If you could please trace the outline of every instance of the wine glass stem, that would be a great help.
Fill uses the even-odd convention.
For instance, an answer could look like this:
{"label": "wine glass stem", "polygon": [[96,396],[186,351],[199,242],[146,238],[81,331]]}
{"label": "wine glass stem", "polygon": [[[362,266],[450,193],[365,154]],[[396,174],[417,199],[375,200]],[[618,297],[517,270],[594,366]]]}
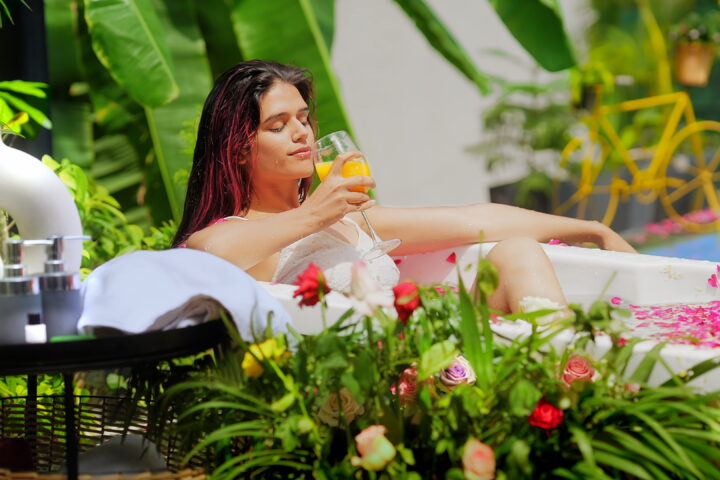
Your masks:
{"label": "wine glass stem", "polygon": [[367,226],[372,238],[374,246],[381,242],[381,240],[375,231],[370,222],[365,212],[366,211],[362,211],[360,212]]}

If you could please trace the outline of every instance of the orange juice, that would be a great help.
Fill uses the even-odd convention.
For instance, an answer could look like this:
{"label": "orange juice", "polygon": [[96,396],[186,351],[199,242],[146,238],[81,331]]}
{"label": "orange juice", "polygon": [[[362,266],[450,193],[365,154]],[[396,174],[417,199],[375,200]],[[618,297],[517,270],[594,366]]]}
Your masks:
{"label": "orange juice", "polygon": [[[370,176],[370,172],[369,163],[358,161],[347,161],[342,168],[341,175],[346,178],[354,176]],[[322,181],[326,178],[332,166],[333,162],[319,162],[315,164],[315,168],[320,179]],[[353,187],[351,191],[367,192],[367,187]]]}

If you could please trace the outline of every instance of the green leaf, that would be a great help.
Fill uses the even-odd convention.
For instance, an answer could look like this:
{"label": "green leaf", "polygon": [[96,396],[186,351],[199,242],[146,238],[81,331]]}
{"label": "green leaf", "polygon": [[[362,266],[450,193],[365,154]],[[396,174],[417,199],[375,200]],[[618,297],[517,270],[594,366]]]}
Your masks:
{"label": "green leaf", "polygon": [[284,412],[294,404],[295,400],[295,394],[292,392],[286,394],[278,400],[272,403],[270,407],[273,412]]}
{"label": "green leaf", "polygon": [[314,12],[325,43],[329,51],[331,52],[335,27],[334,23],[335,17],[335,0],[310,0],[312,8]]}
{"label": "green leaf", "polygon": [[[151,0],[84,0],[86,21],[92,40],[92,46],[99,60],[107,68],[114,79],[139,103],[150,108],[161,106],[175,99],[179,94],[180,90],[174,76],[166,36]],[[167,2],[172,4],[181,2]]]}
{"label": "green leaf", "polygon": [[332,67],[329,48],[324,36],[315,10],[310,0],[244,0],[234,2],[232,17],[235,33],[240,43],[240,48],[244,58],[258,58],[293,64],[307,69],[312,73],[317,97],[317,118],[319,131],[328,133],[339,130],[346,130],[352,133],[348,117],[341,99],[339,84]]}
{"label": "green leaf", "polygon": [[415,23],[418,29],[425,37],[429,43],[467,78],[476,85],[481,94],[485,95],[490,92],[489,83],[489,77],[477,70],[476,66],[462,47],[424,0],[394,0]]}
{"label": "green leaf", "polygon": [[7,92],[0,91],[0,97],[19,111],[26,112],[30,117],[33,120],[39,124],[44,128],[48,129],[52,128],[52,123],[48,117],[40,110],[34,107],[21,98]]}
{"label": "green leaf", "polygon": [[478,375],[478,380],[481,386],[485,386],[490,379],[490,371],[492,367],[492,356],[483,355],[484,351],[483,346],[480,341],[481,335],[476,314],[475,309],[466,289],[462,283],[462,279],[460,279],[461,283],[459,293],[459,309],[461,318],[459,328],[462,340],[462,347],[464,356]]}
{"label": "green leaf", "polygon": [[664,343],[659,343],[646,354],[637,367],[630,378],[630,382],[641,383],[647,383],[648,380],[657,361],[659,353],[665,345]]}
{"label": "green leaf", "polygon": [[50,111],[53,120],[52,151],[57,158],[67,158],[84,168],[89,168],[93,159],[93,140],[92,117],[88,96],[73,96],[71,86],[77,82],[84,81],[84,75],[80,63],[79,36],[75,34],[75,25],[77,12],[75,0],[46,0],[44,4],[45,8],[45,19],[48,50],[48,67],[52,91]]}
{"label": "green leaf", "polygon": [[234,33],[230,13],[230,8],[226,0],[193,0],[193,9],[197,12],[199,28],[206,46],[207,57],[209,62],[213,77],[216,78],[242,59],[237,38]]}
{"label": "green leaf", "polygon": [[491,4],[510,32],[528,53],[545,69],[551,72],[567,69],[575,65],[576,61],[569,39],[565,31],[561,14],[556,0],[490,0]]}
{"label": "green leaf", "polygon": [[41,82],[34,82],[18,80],[14,80],[12,81],[0,81],[0,90],[5,90],[41,98],[46,98],[47,94],[45,90],[49,86],[45,83]]}
{"label": "green leaf", "polygon": [[[176,0],[169,2],[155,0],[154,5],[159,14],[170,45],[174,68],[174,74],[180,87],[180,94],[171,104],[155,108],[146,107],[145,111],[155,154],[155,160],[151,168],[156,168],[160,173],[173,217],[177,220],[181,218],[186,186],[174,182],[174,175],[178,170],[191,168],[194,143],[195,125],[205,99],[211,87],[210,71],[193,8],[193,3],[189,0]],[[193,134],[183,136],[182,132],[191,130]]]}
{"label": "green leaf", "polygon": [[617,455],[611,454],[603,451],[595,450],[595,457],[597,462],[606,465],[611,468],[626,472],[640,479],[647,480],[654,480],[647,471],[635,462],[629,460]]}
{"label": "green leaf", "polygon": [[509,400],[510,413],[519,417],[527,417],[532,411],[536,405],[538,400],[542,397],[542,393],[533,383],[526,379],[521,379],[510,389]]}
{"label": "green leaf", "polygon": [[446,340],[441,342],[433,344],[421,357],[420,362],[417,381],[421,382],[440,370],[448,367],[458,354],[455,343],[449,340]]}

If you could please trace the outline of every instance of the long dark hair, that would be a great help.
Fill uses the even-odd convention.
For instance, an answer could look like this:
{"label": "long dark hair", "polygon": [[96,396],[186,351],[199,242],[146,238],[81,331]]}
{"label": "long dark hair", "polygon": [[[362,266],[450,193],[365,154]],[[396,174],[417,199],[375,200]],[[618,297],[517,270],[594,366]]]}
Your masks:
{"label": "long dark hair", "polygon": [[[249,208],[253,191],[251,181],[255,158],[249,158],[259,123],[261,97],[277,82],[284,82],[295,86],[313,113],[314,107],[312,81],[308,72],[304,69],[272,62],[253,60],[237,64],[219,77],[205,102],[200,120],[192,167],[185,200],[183,216],[173,241],[174,248],[183,243],[193,233],[209,225],[214,220],[239,213],[244,215]],[[299,183],[298,197],[301,202],[305,199],[312,179],[308,177]]]}

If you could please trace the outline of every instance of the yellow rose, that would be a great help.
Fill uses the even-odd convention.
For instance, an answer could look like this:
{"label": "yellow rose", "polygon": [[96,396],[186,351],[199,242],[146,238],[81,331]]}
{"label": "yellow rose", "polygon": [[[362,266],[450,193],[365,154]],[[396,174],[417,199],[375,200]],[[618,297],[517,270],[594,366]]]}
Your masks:
{"label": "yellow rose", "polygon": [[289,355],[284,346],[279,345],[275,339],[271,338],[259,344],[254,344],[250,346],[249,351],[244,354],[241,366],[244,372],[250,377],[258,377],[262,374],[264,370],[261,364],[258,360],[267,359],[272,359],[278,362]]}

